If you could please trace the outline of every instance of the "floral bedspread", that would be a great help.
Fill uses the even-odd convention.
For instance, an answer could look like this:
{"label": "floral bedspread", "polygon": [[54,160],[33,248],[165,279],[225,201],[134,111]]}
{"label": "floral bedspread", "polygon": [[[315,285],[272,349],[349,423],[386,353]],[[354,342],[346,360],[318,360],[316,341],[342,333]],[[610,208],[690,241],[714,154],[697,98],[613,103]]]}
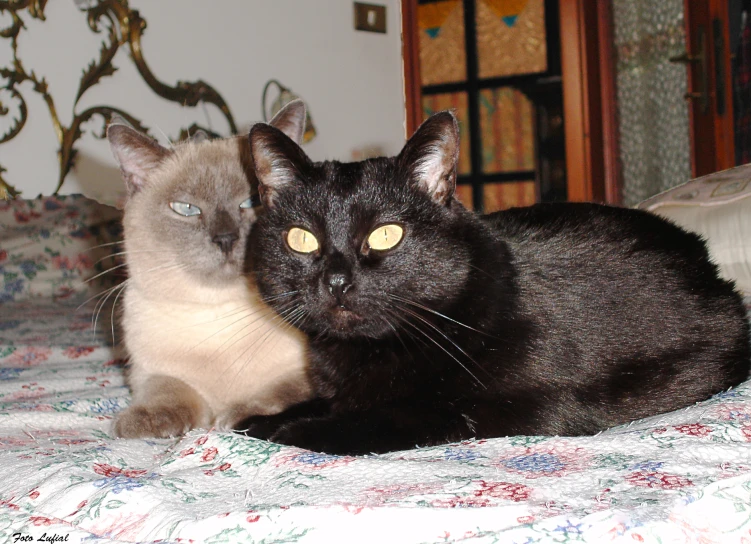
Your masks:
{"label": "floral bedspread", "polygon": [[[751,382],[687,409],[616,428],[590,438],[520,437],[473,441],[366,457],[341,457],[314,453],[225,432],[198,429],[181,438],[157,440],[117,440],[110,434],[111,417],[130,402],[123,378],[123,362],[111,345],[112,327],[99,325],[97,335],[92,330],[92,315],[97,301],[87,289],[78,290],[70,284],[61,296],[33,295],[34,286],[23,287],[0,303],[0,542],[265,542],[524,543],[551,542],[751,542]],[[30,255],[17,235],[0,232],[1,273],[16,281],[27,257],[54,271],[55,265]],[[99,273],[94,261],[81,258],[80,275]],[[79,210],[92,204],[74,199],[60,206]],[[63,261],[60,274],[72,271]],[[46,277],[51,286],[61,282]]]}

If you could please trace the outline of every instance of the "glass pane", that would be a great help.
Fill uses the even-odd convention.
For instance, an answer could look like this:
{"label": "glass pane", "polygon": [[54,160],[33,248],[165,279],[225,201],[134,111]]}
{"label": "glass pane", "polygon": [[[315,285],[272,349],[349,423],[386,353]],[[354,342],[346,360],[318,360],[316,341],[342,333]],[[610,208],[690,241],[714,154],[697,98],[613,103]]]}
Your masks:
{"label": "glass pane", "polygon": [[483,184],[483,209],[484,213],[488,213],[513,207],[519,207],[533,205],[536,201],[535,181],[523,181],[521,182],[489,183]]}
{"label": "glass pane", "polygon": [[483,167],[483,172],[490,173],[531,170],[535,169],[534,122],[534,108],[529,98],[520,91],[511,87],[495,88],[480,91],[480,119]]}
{"label": "glass pane", "polygon": [[473,210],[473,190],[472,185],[466,184],[458,184],[456,190],[456,196],[461,203],[469,210]]}
{"label": "glass pane", "polygon": [[463,4],[462,0],[455,0],[422,1],[418,5],[418,19],[420,50],[420,69],[422,86],[428,85],[464,81],[466,77],[465,34]]}
{"label": "glass pane", "polygon": [[547,57],[544,0],[476,0],[476,29],[478,56],[478,74],[480,78],[499,77],[547,71]]}
{"label": "glass pane", "polygon": [[623,170],[623,190],[624,204],[629,206],[676,185],[683,183],[691,178],[689,131],[689,109],[684,97],[687,90],[687,70],[684,64],[668,62],[669,57],[679,55],[686,50],[684,24],[684,0],[613,0],[614,36],[616,55],[616,78],[619,124],[620,160]]}
{"label": "glass pane", "polygon": [[471,163],[469,133],[468,108],[468,101],[466,92],[461,92],[457,93],[450,93],[430,95],[423,95],[422,100],[424,118],[428,117],[434,113],[445,110],[453,110],[459,123],[460,137],[460,154],[458,168],[458,175],[467,174],[471,173]]}

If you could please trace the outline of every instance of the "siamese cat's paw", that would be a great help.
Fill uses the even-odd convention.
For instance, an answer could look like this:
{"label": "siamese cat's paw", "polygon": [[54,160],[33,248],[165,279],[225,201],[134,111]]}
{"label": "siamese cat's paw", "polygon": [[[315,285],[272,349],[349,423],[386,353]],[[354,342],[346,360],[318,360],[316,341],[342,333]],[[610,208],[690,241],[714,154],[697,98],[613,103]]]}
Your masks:
{"label": "siamese cat's paw", "polygon": [[196,426],[198,418],[191,408],[185,405],[165,406],[155,406],[133,405],[118,415],[114,423],[114,434],[120,438],[164,438],[182,435]]}

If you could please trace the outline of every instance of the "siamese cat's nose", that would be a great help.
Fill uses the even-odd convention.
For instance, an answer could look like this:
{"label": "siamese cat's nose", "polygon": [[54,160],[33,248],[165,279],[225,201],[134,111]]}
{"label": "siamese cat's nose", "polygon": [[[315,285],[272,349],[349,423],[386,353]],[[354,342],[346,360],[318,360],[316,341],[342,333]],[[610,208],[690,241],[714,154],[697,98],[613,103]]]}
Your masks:
{"label": "siamese cat's nose", "polygon": [[215,235],[211,241],[219,246],[223,253],[228,253],[230,252],[235,241],[239,239],[238,233],[234,232],[228,232]]}
{"label": "siamese cat's nose", "polygon": [[330,293],[341,303],[341,300],[344,294],[352,287],[351,278],[349,274],[341,272],[335,272],[333,273],[327,273],[324,280]]}

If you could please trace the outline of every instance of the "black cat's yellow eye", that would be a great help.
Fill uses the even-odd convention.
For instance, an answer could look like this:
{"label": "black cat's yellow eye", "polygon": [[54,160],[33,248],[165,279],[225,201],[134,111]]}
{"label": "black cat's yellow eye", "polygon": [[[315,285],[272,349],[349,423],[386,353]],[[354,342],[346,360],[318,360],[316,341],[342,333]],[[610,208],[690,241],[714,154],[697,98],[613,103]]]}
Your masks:
{"label": "black cat's yellow eye", "polygon": [[201,209],[198,207],[189,203],[179,202],[175,201],[169,203],[170,208],[176,213],[183,216],[188,217],[197,216],[202,214]]}
{"label": "black cat's yellow eye", "polygon": [[402,240],[404,231],[402,227],[396,224],[388,224],[380,226],[373,231],[372,231],[367,240],[368,246],[372,249],[378,251],[385,251],[393,248]]}
{"label": "black cat's yellow eye", "polygon": [[253,198],[251,197],[240,203],[239,207],[242,209],[249,209],[253,207]]}
{"label": "black cat's yellow eye", "polygon": [[292,227],[287,233],[286,237],[287,243],[292,250],[301,253],[311,253],[319,249],[319,244],[317,239],[311,232],[297,227]]}

